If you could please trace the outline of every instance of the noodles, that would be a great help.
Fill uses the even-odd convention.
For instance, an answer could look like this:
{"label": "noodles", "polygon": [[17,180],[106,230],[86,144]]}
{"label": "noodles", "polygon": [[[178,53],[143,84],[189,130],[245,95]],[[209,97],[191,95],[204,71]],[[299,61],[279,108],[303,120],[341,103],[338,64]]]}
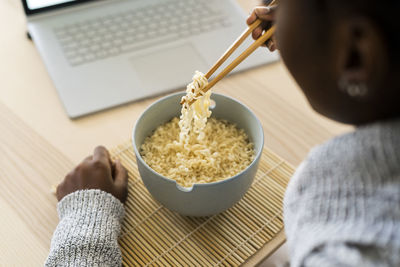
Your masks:
{"label": "noodles", "polygon": [[[187,94],[184,98],[185,103],[182,107],[180,119],[174,118],[169,122],[158,127],[151,136],[147,137],[141,147],[140,153],[147,164],[159,174],[177,181],[177,183],[185,187],[190,187],[196,183],[207,183],[219,181],[233,176],[245,169],[254,159],[254,149],[243,129],[238,129],[235,125],[223,120],[219,120],[210,117],[211,113],[209,109],[211,92],[204,93],[200,91],[209,83],[202,73],[196,72],[193,78],[193,82],[187,86]],[[190,107],[188,103],[193,99],[197,99]]]}
{"label": "noodles", "polygon": [[[193,77],[193,82],[188,85],[186,91],[186,96],[182,97],[183,103],[181,110],[181,113],[179,125],[181,130],[180,137],[180,142],[187,142],[188,138],[189,131],[194,131],[198,136],[199,141],[204,138],[204,132],[202,131],[205,126],[207,122],[207,118],[211,117],[211,111],[209,110],[211,91],[205,93],[201,90],[207,86],[208,82],[207,78],[201,72],[197,71]],[[197,100],[191,105],[187,104],[190,102],[195,99]]]}
{"label": "noodles", "polygon": [[141,147],[141,154],[145,162],[154,170],[164,176],[177,181],[177,183],[185,187],[189,187],[196,183],[207,183],[219,181],[234,176],[246,168],[252,161],[254,157],[254,153],[253,144],[248,142],[248,137],[242,129],[237,129],[235,125],[222,120],[218,120],[212,117],[208,121],[203,131],[205,137],[201,140],[198,140],[197,135],[192,131],[188,137],[188,143],[183,143],[179,142],[179,137],[180,131],[178,118],[174,118],[169,122],[157,128],[151,136],[146,138],[145,142]]}

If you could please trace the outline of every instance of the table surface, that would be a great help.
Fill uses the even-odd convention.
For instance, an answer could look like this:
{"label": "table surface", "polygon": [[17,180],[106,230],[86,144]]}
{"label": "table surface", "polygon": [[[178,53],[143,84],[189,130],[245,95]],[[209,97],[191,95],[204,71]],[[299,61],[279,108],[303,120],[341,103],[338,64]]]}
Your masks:
{"label": "table surface", "polygon": [[[0,242],[0,261],[12,265],[41,265],[48,253],[51,235],[58,221],[55,208],[56,202],[49,189],[51,185],[60,181],[67,172],[91,152],[95,146],[101,144],[107,147],[113,147],[129,139],[133,125],[140,114],[155,98],[143,100],[74,120],[70,120],[66,115],[50,78],[33,43],[26,38],[26,22],[20,2],[16,0],[0,0],[0,82],[0,180],[2,184],[0,188],[0,210],[2,217],[0,224],[0,234],[3,242]],[[215,86],[214,91],[234,97],[250,107],[261,120],[265,134],[265,145],[290,163],[296,166],[304,159],[310,148],[338,134],[351,130],[351,128],[328,120],[317,114],[310,108],[300,90],[288,73],[281,61],[227,77]],[[239,0],[239,4],[248,12],[256,1]]]}

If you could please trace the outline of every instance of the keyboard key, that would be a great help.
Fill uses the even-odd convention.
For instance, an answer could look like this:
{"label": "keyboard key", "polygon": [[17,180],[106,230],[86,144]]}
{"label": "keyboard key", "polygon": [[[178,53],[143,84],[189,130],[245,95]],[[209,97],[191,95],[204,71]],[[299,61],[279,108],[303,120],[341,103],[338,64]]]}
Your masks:
{"label": "keyboard key", "polygon": [[119,54],[120,52],[118,48],[117,47],[113,47],[109,50],[109,54],[113,56],[115,56]]}

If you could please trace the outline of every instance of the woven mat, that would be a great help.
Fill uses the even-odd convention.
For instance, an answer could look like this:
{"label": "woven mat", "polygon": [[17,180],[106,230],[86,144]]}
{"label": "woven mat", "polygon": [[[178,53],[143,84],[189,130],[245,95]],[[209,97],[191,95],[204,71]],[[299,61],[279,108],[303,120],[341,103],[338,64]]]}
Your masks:
{"label": "woven mat", "polygon": [[258,172],[252,186],[243,198],[235,206],[220,214],[208,217],[199,218],[182,216],[165,208],[151,197],[141,180],[137,167],[134,152],[130,141],[114,149],[111,153],[113,158],[119,158],[129,172],[129,193],[126,205],[126,213],[119,242],[123,256],[123,262],[125,266],[227,266],[237,266],[243,263],[269,242],[273,240],[283,229],[283,222],[282,205],[285,188],[295,169],[268,149],[264,148]]}

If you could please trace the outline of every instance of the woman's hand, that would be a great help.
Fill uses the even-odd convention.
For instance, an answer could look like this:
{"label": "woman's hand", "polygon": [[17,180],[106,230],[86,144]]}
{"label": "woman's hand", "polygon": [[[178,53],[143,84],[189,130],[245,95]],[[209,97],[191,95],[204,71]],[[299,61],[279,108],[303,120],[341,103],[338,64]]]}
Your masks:
{"label": "woman's hand", "polygon": [[64,196],[76,191],[86,189],[99,189],[109,193],[116,197],[123,203],[125,202],[127,195],[127,172],[118,159],[112,163],[108,151],[104,147],[99,146],[95,148],[93,155],[89,156],[82,161],[75,169],[71,171],[57,187],[56,195],[59,202]]}
{"label": "woman's hand", "polygon": [[[247,24],[249,25],[251,24],[258,19],[262,20],[262,22],[258,27],[253,30],[252,35],[253,39],[257,39],[262,35],[264,31],[269,29],[274,22],[275,20],[277,6],[273,6],[261,6],[255,7],[250,15],[247,19]],[[274,36],[272,38],[268,40],[265,44],[269,49],[270,51],[274,51],[277,49],[276,42]]]}

